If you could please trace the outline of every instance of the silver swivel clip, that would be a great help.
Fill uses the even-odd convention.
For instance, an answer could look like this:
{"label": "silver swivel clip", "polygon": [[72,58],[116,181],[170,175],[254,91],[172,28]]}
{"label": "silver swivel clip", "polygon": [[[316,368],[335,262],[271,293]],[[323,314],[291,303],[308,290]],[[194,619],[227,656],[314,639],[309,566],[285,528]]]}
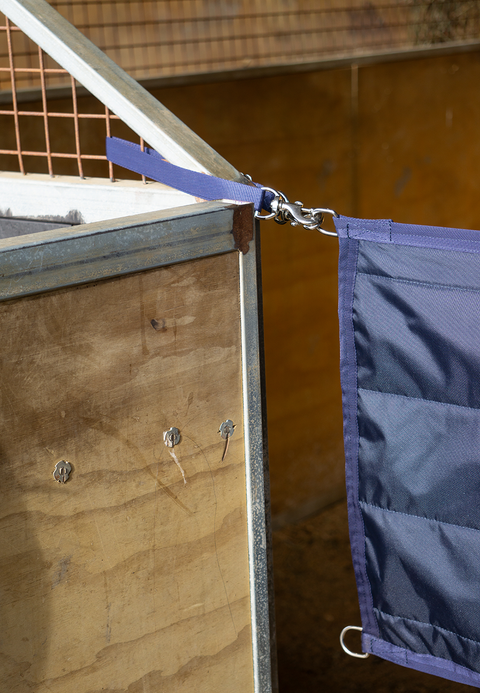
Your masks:
{"label": "silver swivel clip", "polygon": [[274,196],[270,204],[271,213],[263,216],[259,212],[255,212],[255,217],[261,219],[274,219],[277,223],[282,224],[289,222],[293,226],[301,225],[305,228],[311,230],[317,230],[323,234],[336,237],[336,233],[322,228],[321,224],[323,223],[325,214],[330,214],[336,217],[340,216],[334,210],[327,208],[308,208],[304,207],[302,202],[298,201],[291,203],[285,194],[280,191],[264,186],[263,190],[273,193]]}

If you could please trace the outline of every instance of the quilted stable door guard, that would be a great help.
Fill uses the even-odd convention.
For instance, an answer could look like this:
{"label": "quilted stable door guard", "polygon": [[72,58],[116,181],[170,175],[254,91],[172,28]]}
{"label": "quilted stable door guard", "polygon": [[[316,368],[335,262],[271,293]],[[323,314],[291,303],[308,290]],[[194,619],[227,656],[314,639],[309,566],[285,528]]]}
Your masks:
{"label": "quilted stable door guard", "polygon": [[480,231],[396,224],[388,220],[360,220],[344,217],[335,220],[340,244],[339,275],[339,306],[341,349],[341,367],[350,537],[361,611],[363,651],[409,667],[480,688]]}

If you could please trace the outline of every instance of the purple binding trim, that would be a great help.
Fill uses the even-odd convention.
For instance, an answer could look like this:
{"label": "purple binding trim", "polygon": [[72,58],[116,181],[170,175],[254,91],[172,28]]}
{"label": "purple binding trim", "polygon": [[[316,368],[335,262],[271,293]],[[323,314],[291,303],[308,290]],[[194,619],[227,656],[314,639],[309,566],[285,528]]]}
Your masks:
{"label": "purple binding trim", "polygon": [[358,455],[359,439],[357,419],[357,405],[358,391],[354,323],[354,298],[359,242],[366,240],[383,243],[476,253],[480,253],[480,231],[399,224],[386,220],[361,220],[339,216],[335,221],[340,246],[339,277],[340,358],[346,465],[346,475],[350,538],[363,627],[362,650],[400,665],[457,682],[480,688],[480,674],[450,660],[428,654],[423,654],[395,645],[380,638],[379,628],[374,611],[370,585],[366,571],[365,544],[365,534],[358,494]]}
{"label": "purple binding trim", "polygon": [[348,238],[360,240],[369,240],[381,243],[391,243],[419,247],[424,247],[447,250],[455,250],[473,253],[480,253],[480,231],[466,229],[448,228],[397,223],[390,220],[361,220],[343,216],[334,219],[335,227],[340,238]]}
{"label": "purple binding trim", "polygon": [[442,677],[457,682],[477,687],[480,687],[480,674],[472,671],[449,660],[443,659],[432,655],[415,653],[404,648],[399,647],[373,636],[363,633],[362,636],[362,648],[364,652],[371,653],[391,662],[426,673]]}
{"label": "purple binding trim", "polygon": [[251,186],[196,172],[176,166],[164,160],[161,155],[154,150],[146,147],[144,152],[139,145],[114,137],[106,137],[106,144],[107,159],[113,163],[196,197],[206,200],[214,200],[223,199],[253,203],[256,211],[269,210],[273,195],[263,190],[259,184],[255,183]]}
{"label": "purple binding trim", "polygon": [[357,416],[357,365],[353,319],[352,315],[358,251],[358,241],[352,241],[340,238],[339,273],[339,310],[340,332],[340,369],[342,388],[342,400],[344,424],[344,445],[345,449],[347,498],[351,551],[356,580],[363,630],[378,637],[379,629],[373,608],[373,601],[370,584],[366,571],[365,542],[365,532],[362,514],[358,500],[358,456],[359,438]]}

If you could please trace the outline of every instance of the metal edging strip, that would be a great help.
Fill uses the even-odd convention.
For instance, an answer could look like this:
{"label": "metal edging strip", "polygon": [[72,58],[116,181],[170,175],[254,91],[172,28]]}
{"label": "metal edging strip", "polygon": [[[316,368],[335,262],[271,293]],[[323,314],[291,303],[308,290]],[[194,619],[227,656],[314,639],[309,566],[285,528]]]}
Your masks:
{"label": "metal edging strip", "polygon": [[235,250],[235,243],[233,235],[233,209],[230,204],[211,202],[160,212],[151,212],[120,219],[59,229],[7,239],[0,241],[0,300],[4,300],[98,280]]}
{"label": "metal edging strip", "polygon": [[259,317],[257,307],[258,296],[256,254],[253,241],[249,253],[245,255],[239,254],[241,323],[244,425],[247,512],[252,638],[252,645],[255,693],[272,693],[272,668],[269,601],[268,553],[266,535],[267,530],[264,467],[264,436],[262,416]]}

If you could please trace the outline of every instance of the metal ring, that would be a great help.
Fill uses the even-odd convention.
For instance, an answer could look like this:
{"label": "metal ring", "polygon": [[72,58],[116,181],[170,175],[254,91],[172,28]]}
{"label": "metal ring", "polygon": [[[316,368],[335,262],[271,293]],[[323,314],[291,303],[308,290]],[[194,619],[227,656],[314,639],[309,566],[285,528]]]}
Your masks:
{"label": "metal ring", "polygon": [[[335,210],[328,208],[315,208],[315,211],[324,214],[330,214],[334,217],[341,217]],[[324,235],[336,237],[339,235],[335,232],[329,231],[324,229],[320,226],[316,226],[317,230]]]}
{"label": "metal ring", "polygon": [[316,229],[317,230],[324,235],[336,237],[339,235],[335,232],[329,231],[320,227],[317,226]]}
{"label": "metal ring", "polygon": [[[259,211],[256,210],[254,216],[259,219],[264,220],[270,219],[275,217],[276,213],[277,212],[273,212],[269,214],[265,215],[261,215]],[[267,186],[262,186],[261,189],[272,193],[277,197],[279,195],[278,191]]]}
{"label": "metal ring", "polygon": [[326,213],[330,214],[335,217],[339,218],[340,216],[336,211],[330,208],[315,208],[317,209],[323,213]]}
{"label": "metal ring", "polygon": [[355,653],[348,649],[344,643],[344,636],[349,630],[353,630],[362,632],[364,628],[356,626],[347,626],[341,631],[340,638],[340,642],[341,646],[345,653],[353,657],[365,659],[369,657],[369,653]]}

